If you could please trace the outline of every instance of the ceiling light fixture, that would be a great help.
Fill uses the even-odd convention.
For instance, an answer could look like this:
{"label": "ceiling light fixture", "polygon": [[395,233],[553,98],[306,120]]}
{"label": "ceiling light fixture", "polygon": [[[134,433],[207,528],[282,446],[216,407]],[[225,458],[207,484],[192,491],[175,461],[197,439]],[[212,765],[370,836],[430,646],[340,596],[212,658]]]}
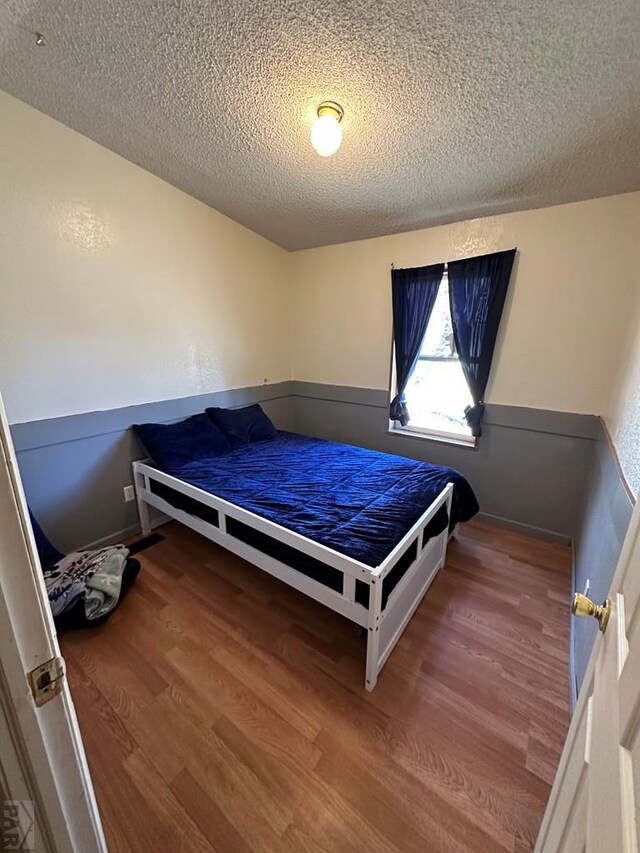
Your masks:
{"label": "ceiling light fixture", "polygon": [[313,124],[311,131],[311,143],[316,152],[323,157],[329,157],[336,153],[342,143],[342,129],[340,123],[344,114],[342,107],[334,101],[325,101],[320,104],[317,111],[317,117]]}

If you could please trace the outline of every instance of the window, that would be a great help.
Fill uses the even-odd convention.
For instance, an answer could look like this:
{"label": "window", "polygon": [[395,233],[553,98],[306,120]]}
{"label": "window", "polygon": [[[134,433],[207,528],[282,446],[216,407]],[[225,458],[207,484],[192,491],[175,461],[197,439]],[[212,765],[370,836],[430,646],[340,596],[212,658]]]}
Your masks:
{"label": "window", "polygon": [[404,430],[430,434],[440,438],[475,443],[464,416],[464,408],[473,404],[455,346],[450,311],[448,277],[445,271],[421,348],[420,355],[415,369],[409,380],[405,393],[410,420]]}

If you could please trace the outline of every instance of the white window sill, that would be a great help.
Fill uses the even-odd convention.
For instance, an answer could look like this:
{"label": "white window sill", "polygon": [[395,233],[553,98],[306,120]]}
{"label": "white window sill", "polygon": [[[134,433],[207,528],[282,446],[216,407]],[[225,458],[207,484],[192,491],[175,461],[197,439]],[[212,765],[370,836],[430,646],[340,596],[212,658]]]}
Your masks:
{"label": "white window sill", "polygon": [[391,424],[386,432],[390,435],[394,435],[425,440],[452,445],[472,450],[477,449],[477,438],[472,436],[467,437],[459,436],[452,434],[418,428],[404,427],[396,426]]}

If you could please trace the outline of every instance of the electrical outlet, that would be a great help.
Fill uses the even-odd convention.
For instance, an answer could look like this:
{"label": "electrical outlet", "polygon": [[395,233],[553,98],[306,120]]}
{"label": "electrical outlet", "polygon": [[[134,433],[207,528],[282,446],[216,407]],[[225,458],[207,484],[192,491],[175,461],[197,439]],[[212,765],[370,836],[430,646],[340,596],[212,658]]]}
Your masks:
{"label": "electrical outlet", "polygon": [[135,494],[133,485],[128,485],[123,488],[124,498],[125,502],[130,502],[135,500]]}

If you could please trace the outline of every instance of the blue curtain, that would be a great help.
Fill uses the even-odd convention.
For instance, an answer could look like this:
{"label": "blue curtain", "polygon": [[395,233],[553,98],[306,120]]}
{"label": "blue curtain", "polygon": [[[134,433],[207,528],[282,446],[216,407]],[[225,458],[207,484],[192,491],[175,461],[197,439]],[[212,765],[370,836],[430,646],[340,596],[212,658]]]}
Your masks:
{"label": "blue curtain", "polygon": [[507,251],[450,262],[448,268],[450,307],[455,344],[474,404],[465,408],[465,416],[474,436],[481,436],[481,424],[484,411],[484,396],[487,384],[498,331],[516,250]]}
{"label": "blue curtain", "polygon": [[397,386],[397,394],[390,404],[390,420],[399,421],[403,426],[410,422],[404,393],[409,379],[415,368],[430,317],[433,309],[444,270],[444,263],[418,268],[396,269],[392,270],[393,331],[395,354]]}

